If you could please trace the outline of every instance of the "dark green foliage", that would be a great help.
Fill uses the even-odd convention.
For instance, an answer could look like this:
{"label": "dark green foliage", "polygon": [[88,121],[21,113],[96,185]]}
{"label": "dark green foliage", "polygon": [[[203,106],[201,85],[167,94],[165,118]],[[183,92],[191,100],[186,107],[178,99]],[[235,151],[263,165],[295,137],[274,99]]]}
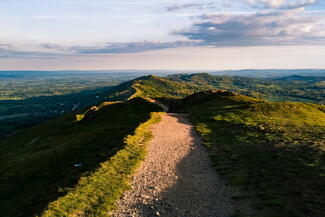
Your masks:
{"label": "dark green foliage", "polygon": [[[0,193],[0,216],[32,216],[39,212],[46,207],[49,202],[55,200],[59,197],[65,195],[67,190],[75,185],[81,176],[86,176],[98,168],[101,162],[105,162],[118,151],[125,147],[124,138],[128,135],[133,133],[140,123],[147,121],[150,117],[149,113],[155,111],[160,111],[159,107],[140,98],[136,98],[131,101],[102,106],[98,111],[87,116],[81,121],[75,123],[75,115],[66,115],[24,131],[16,135],[0,140],[0,172],[1,176]],[[73,166],[77,164],[83,164],[79,167]]]}
{"label": "dark green foliage", "polygon": [[325,147],[324,141],[325,123],[324,107],[312,104],[294,103],[271,103],[235,94],[231,96],[219,92],[211,93],[209,99],[201,100],[202,96],[206,98],[209,93],[201,93],[185,98],[175,109],[180,112],[188,112],[199,133],[203,136],[206,146],[210,148],[212,158],[218,170],[230,183],[252,189],[256,192],[256,206],[261,208],[270,210],[269,216],[298,217],[303,217],[307,216],[320,217],[325,213],[324,206],[325,184],[325,157],[324,153]]}
{"label": "dark green foliage", "polygon": [[85,108],[98,103],[104,100],[106,95],[110,88],[95,89],[97,90],[82,91],[78,93],[68,94],[66,95],[50,96],[35,97],[22,100],[13,100],[15,101],[6,100],[0,101],[0,109],[1,113],[0,118],[0,137],[4,136],[27,127],[33,126],[38,123],[45,121],[76,109],[80,109]]}

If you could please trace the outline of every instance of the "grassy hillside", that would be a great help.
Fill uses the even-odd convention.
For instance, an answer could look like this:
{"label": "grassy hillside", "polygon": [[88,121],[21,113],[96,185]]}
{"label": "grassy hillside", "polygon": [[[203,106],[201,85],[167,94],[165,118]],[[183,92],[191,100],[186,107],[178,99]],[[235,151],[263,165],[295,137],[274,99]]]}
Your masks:
{"label": "grassy hillside", "polygon": [[176,81],[185,82],[200,86],[207,86],[214,88],[232,91],[256,98],[261,98],[273,101],[291,101],[310,102],[314,103],[325,104],[325,100],[324,77],[302,76],[292,76],[270,80],[243,77],[217,76],[210,75],[210,74],[203,73],[201,74],[195,74],[187,75],[185,74],[168,76],[169,79]]}
{"label": "grassy hillside", "polygon": [[155,76],[144,76],[122,84],[115,87],[110,90],[107,95],[108,95],[107,99],[122,100],[126,100],[134,97],[155,98],[167,97],[170,98],[181,98],[199,91],[213,89],[212,87],[207,87],[207,86],[188,83],[175,81],[166,78],[162,78]]}
{"label": "grassy hillside", "polygon": [[[80,190],[86,195],[85,188],[89,189],[98,187],[108,200],[116,199],[126,187],[126,179],[143,155],[144,149],[136,146],[132,139],[124,140],[127,135],[131,135],[140,124],[150,119],[150,112],[160,111],[159,107],[140,98],[135,98],[129,101],[111,104],[104,104],[87,112],[77,122],[75,114],[66,115],[24,131],[16,135],[0,140],[0,171],[1,175],[0,194],[0,216],[33,216],[43,210],[49,202],[54,201],[70,192],[69,197],[76,192],[81,195]],[[103,201],[103,195],[96,195],[100,192],[93,191],[93,194],[88,197],[77,197],[80,210],[72,210],[76,212],[95,211],[103,206],[111,206],[112,202]],[[59,206],[60,202],[52,204],[49,212],[53,214],[46,216],[70,216],[69,207],[75,206],[76,198],[65,199],[65,207]],[[112,188],[103,189],[103,185],[99,184],[103,182],[113,184]],[[56,211],[60,212],[62,208],[64,214],[55,215]],[[109,161],[114,162],[113,169],[106,165],[111,165]],[[110,181],[111,176],[119,179]],[[146,137],[147,133],[139,136]],[[111,155],[116,157],[110,159]],[[91,202],[87,202],[91,198]],[[74,187],[78,183],[80,184]]]}
{"label": "grassy hillside", "polygon": [[[286,91],[291,92],[300,85],[290,78],[291,89],[285,89],[286,81],[263,81],[256,79],[250,79],[212,76],[207,74],[196,74],[192,75],[178,75],[167,78],[161,78],[154,76],[146,76],[121,84],[102,93],[102,99],[108,101],[88,109],[65,115],[21,132],[15,135],[0,140],[0,216],[34,216],[38,214],[44,216],[107,216],[109,211],[114,209],[114,203],[128,186],[127,181],[145,153],[145,146],[138,145],[146,142],[151,136],[146,127],[160,118],[151,112],[162,111],[158,106],[144,99],[157,98],[169,104],[172,111],[189,113],[190,118],[204,139],[206,146],[210,148],[212,157],[219,172],[232,184],[241,186],[254,191],[239,199],[254,199],[258,208],[269,210],[267,217],[320,217],[324,213],[325,189],[323,184],[325,180],[325,145],[323,140],[325,129],[325,107],[313,104],[293,103],[272,103],[227,91],[215,91],[215,88],[233,90],[262,98],[277,97]],[[315,81],[310,78],[304,81],[300,78],[297,82],[307,82],[313,85]],[[307,87],[304,101],[311,93]],[[323,94],[315,94],[314,98],[322,99]]]}
{"label": "grassy hillside", "polygon": [[244,200],[254,198],[257,209],[265,209],[269,211],[263,216],[304,217],[308,216],[321,217],[325,212],[325,185],[325,145],[324,141],[325,123],[325,107],[312,104],[294,103],[271,103],[228,92],[205,92],[195,94],[177,102],[174,111],[183,112],[188,112],[191,120],[195,125],[199,133],[203,136],[206,146],[210,148],[212,158],[218,171],[232,184],[242,186],[248,189],[253,190],[254,194],[249,193],[245,196],[237,199]]}
{"label": "grassy hillside", "polygon": [[[294,101],[309,102],[321,104],[325,104],[325,82],[324,77],[318,76],[292,76],[266,80],[251,78],[223,76],[215,76],[203,73],[204,74],[178,75],[173,75],[166,78],[162,78],[155,76],[144,76],[111,88],[102,86],[106,85],[112,85],[130,77],[119,76],[115,78],[112,74],[106,78],[97,77],[100,75],[89,76],[87,81],[85,77],[81,80],[76,77],[63,77],[54,81],[47,77],[46,79],[34,77],[26,80],[20,79],[13,83],[6,79],[2,82],[2,94],[9,92],[12,98],[16,97],[21,100],[0,100],[0,138],[22,129],[33,126],[39,123],[77,109],[81,109],[103,101],[123,101],[136,96],[151,97],[155,98],[159,97],[180,98],[202,90],[221,89],[233,91],[249,96],[266,99],[272,101]],[[1,94],[1,81],[0,83],[0,96]],[[19,87],[14,89],[16,83]],[[88,90],[80,91],[84,89],[90,89]]]}
{"label": "grassy hillside", "polygon": [[65,113],[80,109],[86,108],[92,105],[102,102],[104,97],[110,88],[120,83],[136,77],[135,75],[125,74],[110,74],[91,72],[93,73],[66,72],[68,73],[58,72],[18,72],[9,71],[5,72],[0,72],[0,138],[26,128],[34,126],[39,123],[52,119]]}
{"label": "grassy hillside", "polygon": [[[81,212],[100,212],[92,207],[103,207],[107,210],[111,209],[114,202],[125,188],[125,177],[130,174],[135,165],[143,156],[143,148],[136,148],[131,140],[123,141],[126,136],[132,134],[139,125],[150,118],[150,112],[161,111],[159,107],[143,99],[153,97],[166,97],[179,98],[204,89],[195,85],[177,82],[153,76],[145,76],[119,85],[108,90],[104,99],[115,102],[102,103],[87,110],[65,115],[21,132],[15,135],[0,140],[0,171],[1,175],[0,194],[0,216],[32,216],[42,211],[52,201],[54,201],[43,215],[48,216],[59,214],[59,216],[68,216],[72,213]],[[113,162],[124,170],[123,175],[113,176],[112,173],[116,173],[116,168],[108,168],[113,165],[110,159],[114,155]],[[110,189],[113,196],[106,199],[93,199],[100,194],[108,194],[103,188]],[[103,190],[92,195],[86,189],[92,188],[94,193],[96,188]],[[114,180],[110,183],[108,180],[109,176],[119,177],[119,181]],[[105,179],[106,186],[95,182]],[[80,202],[88,200],[92,198],[94,204]],[[97,200],[105,200],[102,205],[96,204]],[[126,156],[130,156],[135,160],[125,160]],[[126,161],[119,161],[119,155]],[[114,186],[106,188],[110,184]]]}

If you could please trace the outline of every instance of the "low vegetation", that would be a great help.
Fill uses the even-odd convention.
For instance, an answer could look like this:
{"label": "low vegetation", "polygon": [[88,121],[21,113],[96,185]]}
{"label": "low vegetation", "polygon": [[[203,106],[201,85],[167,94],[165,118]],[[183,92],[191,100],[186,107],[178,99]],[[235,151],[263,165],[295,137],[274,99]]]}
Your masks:
{"label": "low vegetation", "polygon": [[100,164],[99,168],[94,172],[86,176],[80,178],[78,184],[65,195],[50,204],[42,216],[47,217],[58,216],[62,217],[77,216],[92,216],[96,217],[105,216],[110,216],[110,212],[116,208],[116,201],[120,198],[124,191],[130,188],[129,183],[130,176],[134,173],[135,169],[144,158],[146,150],[145,148],[145,144],[152,136],[148,126],[159,121],[160,117],[158,113],[152,113],[150,120],[140,125],[135,131],[134,135],[127,136],[124,141],[126,145],[112,157],[108,160]]}
{"label": "low vegetation", "polygon": [[[144,154],[144,146],[137,146],[136,144],[145,142],[151,135],[145,129],[148,124],[158,119],[156,115],[150,117],[150,113],[162,110],[158,106],[140,98],[135,98],[129,101],[106,105],[102,104],[96,112],[87,112],[81,121],[76,122],[76,114],[69,114],[26,130],[16,135],[0,140],[0,171],[1,175],[0,196],[0,216],[34,216],[48,206],[49,202],[54,201],[43,215],[52,216],[67,216],[84,213],[97,215],[103,207],[110,209],[113,202],[127,186],[126,181]],[[139,124],[150,120],[150,121],[138,128]],[[125,137],[131,135],[135,132],[134,137]],[[77,203],[80,209],[76,210]]]}
{"label": "low vegetation", "polygon": [[325,125],[325,106],[299,103],[271,103],[227,92],[206,92],[193,95],[180,101],[174,111],[183,112],[188,112],[191,120],[204,139],[206,146],[210,148],[212,158],[218,171],[229,183],[246,188],[250,193],[240,199],[253,199],[257,209],[268,210],[264,216],[303,217],[307,216],[320,217],[325,213],[325,197],[325,157],[324,153],[325,149],[324,139]]}

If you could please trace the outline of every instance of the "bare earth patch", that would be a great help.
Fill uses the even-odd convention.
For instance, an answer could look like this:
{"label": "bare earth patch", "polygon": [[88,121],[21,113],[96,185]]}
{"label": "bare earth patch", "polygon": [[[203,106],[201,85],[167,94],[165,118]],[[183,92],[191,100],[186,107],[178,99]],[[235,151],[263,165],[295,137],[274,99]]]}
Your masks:
{"label": "bare earth patch", "polygon": [[195,132],[193,127],[189,122],[185,116],[178,114],[162,114],[162,121],[152,126],[152,130],[154,137],[148,145],[148,153],[146,158],[137,172],[132,181],[132,190],[125,193],[118,203],[118,210],[111,215],[115,217],[128,216],[181,216],[228,217],[233,214],[234,206],[230,198],[232,195],[231,191],[218,176],[211,164],[207,152],[203,146],[201,141]]}

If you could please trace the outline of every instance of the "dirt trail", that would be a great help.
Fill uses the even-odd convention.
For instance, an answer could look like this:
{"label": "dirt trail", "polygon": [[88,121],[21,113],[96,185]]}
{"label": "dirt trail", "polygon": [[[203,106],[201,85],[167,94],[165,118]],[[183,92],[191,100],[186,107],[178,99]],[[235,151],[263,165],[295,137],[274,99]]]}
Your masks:
{"label": "dirt trail", "polygon": [[178,114],[163,114],[161,122],[152,126],[154,137],[148,145],[148,153],[146,158],[137,172],[132,181],[132,190],[125,193],[118,203],[118,210],[112,214],[116,217],[125,216],[166,216],[170,217],[177,216],[181,217],[190,216],[197,217],[201,216],[206,217],[228,217],[232,215],[233,205],[230,199],[231,195],[229,190],[218,176],[211,164],[207,153],[195,131],[185,116]]}

